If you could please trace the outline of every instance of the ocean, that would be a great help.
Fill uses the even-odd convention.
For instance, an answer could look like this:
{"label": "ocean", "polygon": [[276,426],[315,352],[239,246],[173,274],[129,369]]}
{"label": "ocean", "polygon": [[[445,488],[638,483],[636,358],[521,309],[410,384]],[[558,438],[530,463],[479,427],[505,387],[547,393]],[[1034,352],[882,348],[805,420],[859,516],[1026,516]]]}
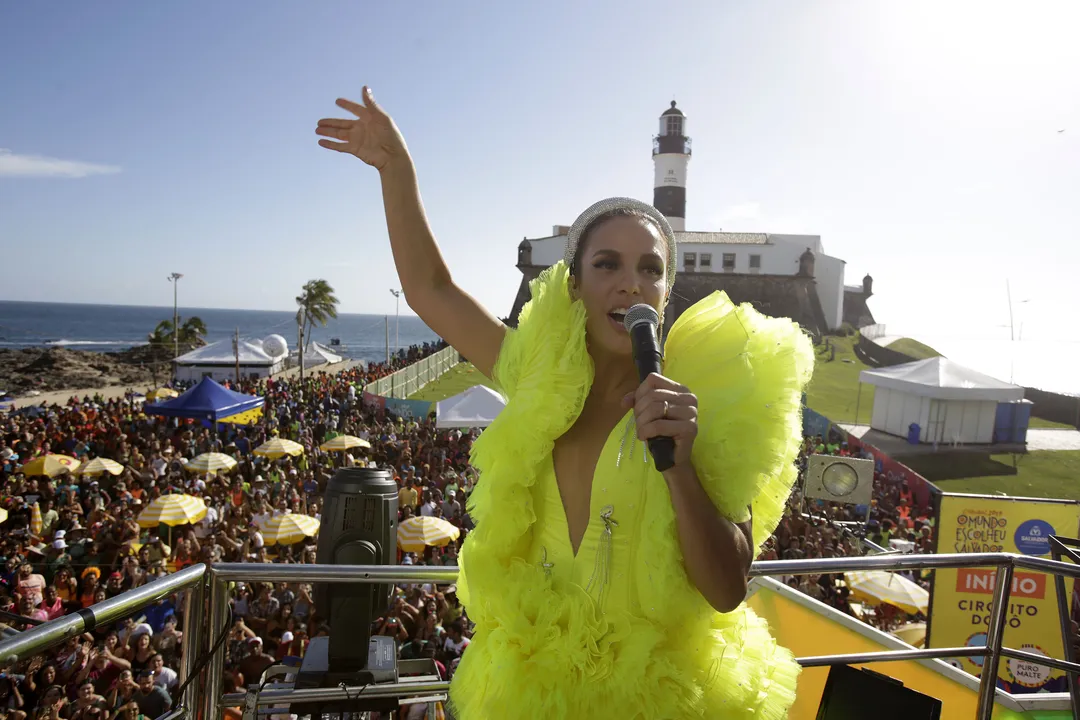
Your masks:
{"label": "ocean", "polygon": [[[1036,338],[1010,341],[1007,329],[983,328],[961,332],[919,327],[889,326],[888,333],[916,338],[961,364],[997,378],[1053,392],[1080,395],[1080,339],[1066,335],[1045,333]],[[159,321],[172,318],[172,307],[126,306],[0,301],[0,348],[55,346],[104,352],[120,350],[144,342]],[[180,318],[198,316],[207,324],[207,342],[231,337],[238,327],[243,338],[263,338],[271,334],[281,334],[294,349],[297,340],[295,312],[180,308]],[[344,314],[313,330],[313,340],[328,345],[333,337],[342,342],[335,350],[347,358],[365,361],[385,361],[387,317],[381,315]],[[394,315],[388,316],[390,349],[436,340],[437,336],[416,316],[402,316],[398,328]]]}
{"label": "ocean", "polygon": [[[0,348],[57,347],[104,352],[117,351],[144,343],[159,322],[172,319],[172,307],[127,306],[0,301]],[[354,360],[381,362],[386,359],[387,336],[386,327],[388,323],[390,349],[438,340],[437,336],[416,316],[391,316],[341,313],[338,318],[329,320],[327,326],[314,328],[311,339],[327,346],[336,337],[342,345],[331,348],[337,353]],[[241,338],[261,338],[278,333],[288,341],[290,350],[295,349],[297,342],[296,312],[179,308],[180,319],[196,316],[202,319],[207,328],[206,341],[211,342],[232,337],[238,328]]]}

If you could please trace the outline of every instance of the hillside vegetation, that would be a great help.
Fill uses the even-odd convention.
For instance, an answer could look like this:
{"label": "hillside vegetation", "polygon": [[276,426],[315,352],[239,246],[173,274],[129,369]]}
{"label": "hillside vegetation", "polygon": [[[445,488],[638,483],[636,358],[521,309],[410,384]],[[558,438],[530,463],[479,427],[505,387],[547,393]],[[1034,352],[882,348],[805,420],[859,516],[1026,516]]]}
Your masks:
{"label": "hillside vegetation", "polygon": [[902,338],[888,344],[888,348],[904,354],[916,360],[918,360],[941,356],[941,354],[933,348],[910,338]]}

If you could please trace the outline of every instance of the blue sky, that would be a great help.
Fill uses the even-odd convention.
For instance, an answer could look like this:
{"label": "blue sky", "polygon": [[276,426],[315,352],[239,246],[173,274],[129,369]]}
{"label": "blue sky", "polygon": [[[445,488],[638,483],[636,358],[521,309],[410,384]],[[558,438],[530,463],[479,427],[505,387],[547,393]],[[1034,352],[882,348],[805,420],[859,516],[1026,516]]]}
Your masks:
{"label": "blue sky", "polygon": [[1074,40],[1080,9],[1076,2],[692,2],[669,4],[610,1],[603,3],[387,3],[363,2],[3,3],[0,13],[0,238],[4,252],[0,299],[170,305],[169,272],[182,272],[181,305],[288,310],[302,282],[322,276],[337,288],[344,312],[393,312],[393,276],[376,173],[354,159],[317,148],[314,127],[320,117],[339,114],[333,103],[368,84],[402,128],[418,166],[429,215],[457,281],[500,315],[508,312],[520,276],[512,265],[520,238],[542,236],[599,198],[622,194],[652,199],[651,137],[659,114],[674,97],[687,114],[695,148],[688,179],[688,229],[820,233],[827,252],[846,260],[849,284],[873,273],[877,319],[897,328],[1005,324],[1005,280],[1023,300],[1028,335],[1076,330],[1076,272],[1080,265],[1080,45]]}

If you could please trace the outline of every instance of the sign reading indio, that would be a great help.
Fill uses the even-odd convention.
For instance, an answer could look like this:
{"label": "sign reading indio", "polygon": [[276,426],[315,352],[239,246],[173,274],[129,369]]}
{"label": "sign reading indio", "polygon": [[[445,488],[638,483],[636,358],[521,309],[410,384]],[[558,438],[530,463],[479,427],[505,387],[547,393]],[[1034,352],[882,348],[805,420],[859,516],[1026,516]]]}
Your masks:
{"label": "sign reading indio", "polygon": [[[992,594],[996,583],[996,570],[975,568],[971,569],[958,569],[956,585],[956,591],[966,593],[979,593]],[[1011,596],[1014,600],[1018,598],[1041,599],[1045,598],[1047,575],[1039,573],[1014,572],[1012,580]]]}
{"label": "sign reading indio", "polygon": [[[974,553],[979,552],[1003,552],[1043,557],[1050,555],[1049,538],[1055,534],[1076,538],[1080,521],[1080,503],[1070,501],[942,493],[936,526],[938,552]],[[926,646],[933,648],[985,645],[993,609],[993,595],[997,581],[997,568],[935,569],[933,576]],[[1063,654],[1057,599],[1051,576],[1041,572],[1013,572],[1005,616],[1004,645],[1015,648],[1028,648],[1029,652],[1062,658]],[[1029,662],[1000,662],[998,669],[999,687],[1010,692],[1050,691],[1061,692],[1069,688],[1063,671]],[[952,664],[978,676],[983,672],[983,657],[954,658]],[[1071,594],[1073,582],[1066,581],[1066,592]]]}

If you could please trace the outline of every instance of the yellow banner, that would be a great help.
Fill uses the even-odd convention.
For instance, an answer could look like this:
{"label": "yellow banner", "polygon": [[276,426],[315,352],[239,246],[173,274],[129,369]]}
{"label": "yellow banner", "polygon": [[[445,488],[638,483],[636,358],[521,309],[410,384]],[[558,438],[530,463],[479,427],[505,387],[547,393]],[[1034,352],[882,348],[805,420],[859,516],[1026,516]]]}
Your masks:
{"label": "yellow banner", "polygon": [[230,416],[219,420],[218,422],[223,423],[241,425],[246,425],[256,423],[261,419],[263,412],[263,406],[259,407]]}
{"label": "yellow banner", "polygon": [[[937,528],[938,534],[937,553],[1004,552],[1050,558],[1049,538],[1052,534],[1075,539],[1080,525],[1080,502],[953,494],[944,494],[941,499]],[[928,648],[985,645],[995,583],[996,568],[970,568],[936,570],[931,598]],[[1064,658],[1054,576],[1046,573],[1014,570],[1004,642],[1006,646],[1056,658]],[[1067,682],[1062,671],[1017,660],[1002,659],[998,678],[1008,692],[1067,691]],[[983,658],[953,658],[951,663],[976,676],[982,673]],[[1071,603],[1072,581],[1066,580],[1067,601]]]}

